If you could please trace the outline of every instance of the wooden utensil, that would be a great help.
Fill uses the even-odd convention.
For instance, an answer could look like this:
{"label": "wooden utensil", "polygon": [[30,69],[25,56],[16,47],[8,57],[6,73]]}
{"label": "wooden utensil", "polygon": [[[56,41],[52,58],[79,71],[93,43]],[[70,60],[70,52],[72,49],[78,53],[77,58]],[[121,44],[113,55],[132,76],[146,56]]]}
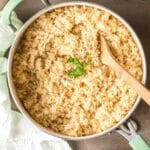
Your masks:
{"label": "wooden utensil", "polygon": [[101,59],[103,64],[107,65],[114,71],[119,74],[120,77],[135,91],[138,95],[142,97],[145,102],[149,105],[150,105],[150,91],[145,87],[136,79],[126,70],[116,61],[114,56],[113,56],[107,43],[104,37],[105,36],[100,35],[101,47],[102,54],[101,55]]}

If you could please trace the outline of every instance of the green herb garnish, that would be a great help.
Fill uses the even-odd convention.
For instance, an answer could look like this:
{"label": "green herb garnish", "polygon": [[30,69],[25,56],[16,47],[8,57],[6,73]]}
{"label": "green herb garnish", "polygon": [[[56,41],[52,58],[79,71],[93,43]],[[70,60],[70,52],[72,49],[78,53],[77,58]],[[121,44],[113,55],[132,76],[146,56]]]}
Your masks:
{"label": "green herb garnish", "polygon": [[69,71],[68,74],[69,76],[77,78],[78,77],[82,76],[85,72],[85,70],[88,64],[85,62],[81,63],[78,59],[70,57],[68,60],[68,62],[70,62],[75,65],[75,68]]}

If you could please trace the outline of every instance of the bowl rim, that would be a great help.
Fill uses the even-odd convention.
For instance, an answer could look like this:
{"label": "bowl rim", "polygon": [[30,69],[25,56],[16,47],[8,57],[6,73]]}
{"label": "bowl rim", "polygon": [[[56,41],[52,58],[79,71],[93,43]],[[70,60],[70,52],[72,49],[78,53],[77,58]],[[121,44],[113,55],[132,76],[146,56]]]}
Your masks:
{"label": "bowl rim", "polygon": [[133,29],[127,22],[125,19],[110,9],[106,7],[96,3],[91,2],[77,1],[73,1],[71,2],[64,2],[57,4],[51,6],[43,9],[38,12],[34,15],[25,23],[17,34],[17,35],[14,40],[11,48],[9,53],[8,60],[8,70],[7,74],[8,80],[9,89],[13,99],[19,110],[23,115],[26,118],[32,122],[32,124],[39,128],[43,131],[51,135],[68,140],[78,141],[83,140],[95,138],[106,134],[116,129],[128,119],[137,107],[140,102],[140,97],[138,96],[134,104],[125,117],[120,121],[112,127],[100,133],[98,133],[91,135],[76,137],[64,135],[60,133],[58,133],[44,127],[35,121],[27,112],[21,103],[15,91],[15,89],[12,78],[12,63],[14,54],[17,46],[20,41],[21,38],[26,29],[31,25],[34,20],[35,20],[40,16],[45,13],[53,10],[59,8],[70,6],[87,6],[99,9],[109,13],[119,20],[123,25],[127,28],[138,47],[142,60],[143,74],[142,83],[144,84],[146,83],[147,73],[147,68],[146,59],[143,47],[136,33]]}

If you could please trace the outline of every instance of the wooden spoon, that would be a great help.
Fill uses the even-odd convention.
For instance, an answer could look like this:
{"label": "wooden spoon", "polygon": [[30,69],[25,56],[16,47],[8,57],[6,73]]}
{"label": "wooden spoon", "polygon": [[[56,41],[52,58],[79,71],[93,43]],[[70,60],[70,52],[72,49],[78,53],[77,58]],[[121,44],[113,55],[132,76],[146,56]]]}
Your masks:
{"label": "wooden spoon", "polygon": [[135,91],[138,95],[142,97],[145,102],[149,105],[150,105],[150,91],[146,88],[136,79],[128,72],[119,64],[118,63],[115,59],[111,52],[109,47],[105,39],[102,35],[100,35],[101,47],[102,54],[101,55],[101,59],[103,64],[107,65],[114,71],[119,74],[120,77]]}

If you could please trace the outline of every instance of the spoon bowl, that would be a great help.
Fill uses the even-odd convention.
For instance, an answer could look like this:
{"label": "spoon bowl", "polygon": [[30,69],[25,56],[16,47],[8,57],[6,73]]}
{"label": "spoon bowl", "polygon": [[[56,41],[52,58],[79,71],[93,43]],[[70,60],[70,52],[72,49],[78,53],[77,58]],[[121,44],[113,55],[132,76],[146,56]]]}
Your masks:
{"label": "spoon bowl", "polygon": [[107,65],[121,77],[130,87],[131,88],[140,96],[142,97],[145,102],[149,105],[150,105],[150,91],[145,87],[135,78],[125,69],[115,60],[115,58],[111,52],[111,51],[103,35],[100,35],[101,47],[102,54],[101,55],[101,59],[103,64]]}

